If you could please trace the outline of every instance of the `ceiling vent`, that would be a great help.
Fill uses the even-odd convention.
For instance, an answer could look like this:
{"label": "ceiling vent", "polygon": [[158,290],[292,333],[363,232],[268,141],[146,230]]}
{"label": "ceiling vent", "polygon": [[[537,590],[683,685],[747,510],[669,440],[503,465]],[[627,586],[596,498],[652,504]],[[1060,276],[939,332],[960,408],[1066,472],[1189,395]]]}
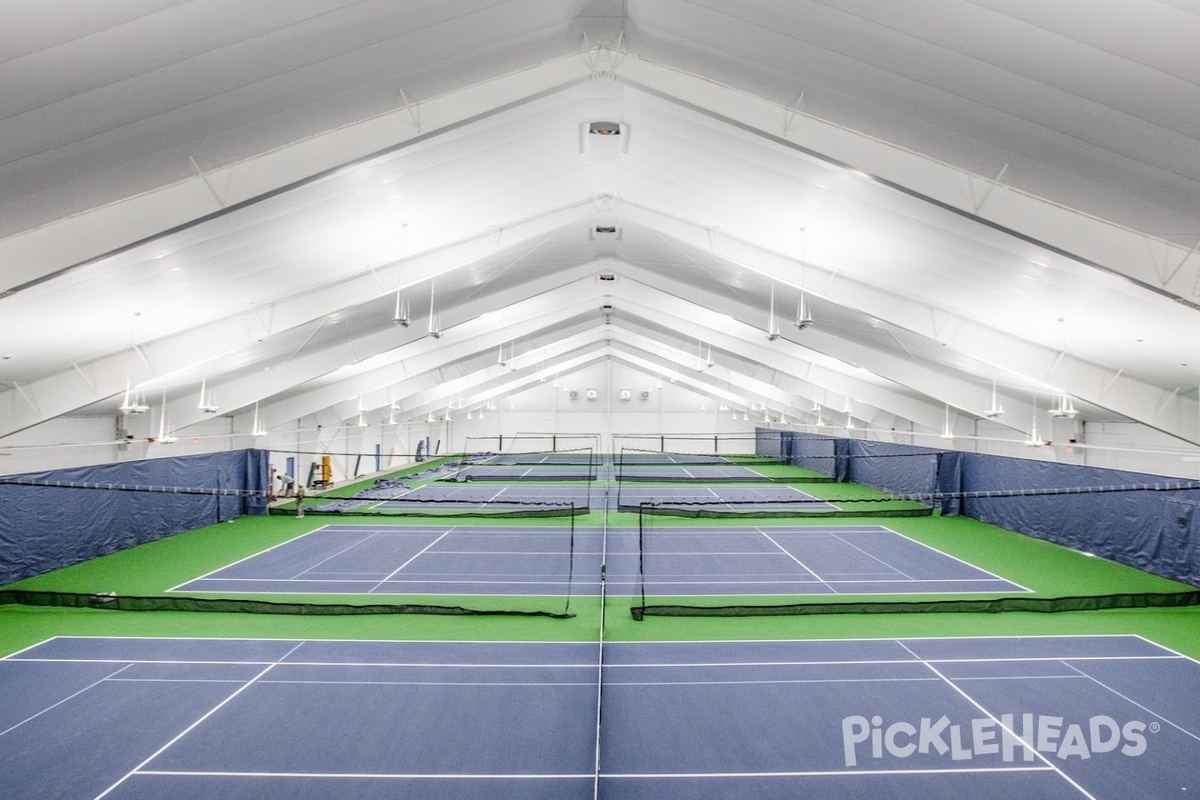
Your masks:
{"label": "ceiling vent", "polygon": [[612,273],[602,273],[598,275],[598,280],[602,282],[615,282],[617,279],[616,275]]}
{"label": "ceiling vent", "polygon": [[615,136],[621,134],[621,123],[605,121],[596,121],[589,124],[588,132],[593,135],[602,136]]}

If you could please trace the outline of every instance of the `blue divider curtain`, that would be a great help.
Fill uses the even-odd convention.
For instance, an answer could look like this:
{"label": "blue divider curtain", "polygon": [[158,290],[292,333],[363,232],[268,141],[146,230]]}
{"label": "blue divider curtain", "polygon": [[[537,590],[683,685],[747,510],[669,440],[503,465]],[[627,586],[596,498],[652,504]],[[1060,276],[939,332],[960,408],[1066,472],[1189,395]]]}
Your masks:
{"label": "blue divider curtain", "polygon": [[[1132,566],[1200,587],[1200,513],[1200,490],[1175,490],[1036,495],[993,498],[947,496],[938,501],[942,515],[962,515]],[[895,494],[1000,492],[1086,487],[1090,488],[1166,484],[1173,479],[1149,474],[1036,460],[826,436],[799,432],[770,430],[778,438],[771,449],[790,454],[788,463],[813,469],[842,481],[855,482]]]}
{"label": "blue divider curtain", "polygon": [[[188,456],[132,461],[0,477],[0,585],[209,524],[230,520],[245,514],[265,514],[269,451],[251,449]],[[77,484],[233,490],[226,494],[187,494],[159,492],[99,490],[4,484],[4,479],[46,483],[60,482]],[[241,490],[257,493],[250,497],[237,496]]]}

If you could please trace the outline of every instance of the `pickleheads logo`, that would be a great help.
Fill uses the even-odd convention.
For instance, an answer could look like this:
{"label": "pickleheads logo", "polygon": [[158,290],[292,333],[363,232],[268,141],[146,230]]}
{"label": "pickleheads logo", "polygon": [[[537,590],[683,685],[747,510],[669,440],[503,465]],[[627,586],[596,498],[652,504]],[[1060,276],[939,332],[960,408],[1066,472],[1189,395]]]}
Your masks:
{"label": "pickleheads logo", "polygon": [[1035,750],[1061,760],[1075,758],[1086,760],[1094,755],[1117,752],[1128,757],[1141,756],[1147,749],[1146,732],[1155,733],[1160,729],[1159,723],[1134,720],[1121,724],[1107,715],[1095,715],[1083,722],[1068,722],[1061,716],[1026,714],[972,719],[965,724],[954,724],[944,715],[937,719],[923,718],[916,722],[898,721],[885,725],[882,717],[848,716],[841,723],[846,767],[858,766],[861,758],[882,759],[887,755],[896,758],[933,753],[958,761],[999,754],[1004,762],[1036,760]]}

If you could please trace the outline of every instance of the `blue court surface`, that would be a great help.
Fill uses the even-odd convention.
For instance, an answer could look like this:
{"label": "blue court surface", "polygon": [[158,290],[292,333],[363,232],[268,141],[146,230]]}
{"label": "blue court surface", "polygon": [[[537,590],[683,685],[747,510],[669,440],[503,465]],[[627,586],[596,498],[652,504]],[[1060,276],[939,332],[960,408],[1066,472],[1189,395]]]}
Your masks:
{"label": "blue court surface", "polygon": [[[439,482],[396,491],[394,496],[370,505],[381,510],[412,510],[501,511],[545,508],[604,508],[607,502],[610,509],[635,510],[643,503],[667,507],[674,505],[684,509],[701,509],[714,512],[784,511],[807,512],[836,510],[835,506],[821,501],[790,486],[681,486],[623,485],[619,487],[596,484],[589,487],[513,484],[500,486]],[[319,497],[313,507],[321,508]]]}
{"label": "blue court surface", "polygon": [[681,482],[760,482],[769,480],[760,473],[743,466],[629,465],[613,468],[600,465],[536,464],[532,465],[476,465],[463,467],[441,480],[456,481],[485,480],[489,481],[524,480],[556,481],[561,480],[599,480]]}
{"label": "blue court surface", "polygon": [[609,529],[606,542],[602,528],[575,528],[567,520],[561,525],[537,527],[401,526],[329,525],[173,588],[178,592],[513,595],[540,596],[597,595],[602,551],[606,556],[608,593],[618,595],[644,591],[648,595],[775,595],[1024,592],[1025,588],[880,526],[855,526],[688,528]]}
{"label": "blue court surface", "polygon": [[511,453],[467,456],[463,462],[475,465],[522,465],[543,464],[550,465],[635,464],[654,465],[669,464],[694,465],[731,463],[725,456],[710,454],[689,454],[649,452],[627,452],[616,454],[601,453],[584,449],[580,450],[539,453]]}
{"label": "blue court surface", "polygon": [[[1021,798],[1120,800],[1195,796],[1200,758],[1200,664],[1134,635],[936,639],[634,643],[604,643],[602,672],[598,643],[526,643],[54,638],[0,661],[0,765],[6,800],[56,797],[137,800],[150,798],[248,800],[427,798],[670,800],[792,800],[803,797],[1010,800]],[[596,767],[598,680],[602,680],[599,771]]]}

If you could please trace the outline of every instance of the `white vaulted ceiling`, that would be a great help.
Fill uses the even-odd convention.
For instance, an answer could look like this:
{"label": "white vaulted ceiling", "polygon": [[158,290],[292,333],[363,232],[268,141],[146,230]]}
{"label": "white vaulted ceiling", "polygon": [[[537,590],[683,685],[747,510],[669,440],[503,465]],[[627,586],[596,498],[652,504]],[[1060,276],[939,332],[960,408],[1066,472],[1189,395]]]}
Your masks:
{"label": "white vaulted ceiling", "polygon": [[[811,422],[813,407],[846,410],[881,427],[938,431],[946,410],[982,417],[998,385],[1014,440],[1029,434],[1032,407],[1068,393],[1087,420],[1125,420],[1200,445],[1200,60],[1200,6],[1193,0],[1083,0],[743,1],[621,0],[357,0],[112,0],[103,4],[9,0],[0,42],[0,440],[63,415],[115,415],[128,383],[155,398],[165,391],[178,430],[203,420],[196,401],[202,379],[219,394],[223,414],[261,407],[274,427],[311,415],[350,419],[362,403],[378,418],[420,419],[455,396],[475,404],[602,361],[676,377],[719,402],[761,404]],[[802,290],[817,322],[803,331],[791,325]],[[392,323],[398,293],[411,309],[411,327]],[[620,136],[589,135],[594,121],[619,123]],[[782,337],[765,337],[772,295]],[[428,337],[431,290],[441,337]]]}

